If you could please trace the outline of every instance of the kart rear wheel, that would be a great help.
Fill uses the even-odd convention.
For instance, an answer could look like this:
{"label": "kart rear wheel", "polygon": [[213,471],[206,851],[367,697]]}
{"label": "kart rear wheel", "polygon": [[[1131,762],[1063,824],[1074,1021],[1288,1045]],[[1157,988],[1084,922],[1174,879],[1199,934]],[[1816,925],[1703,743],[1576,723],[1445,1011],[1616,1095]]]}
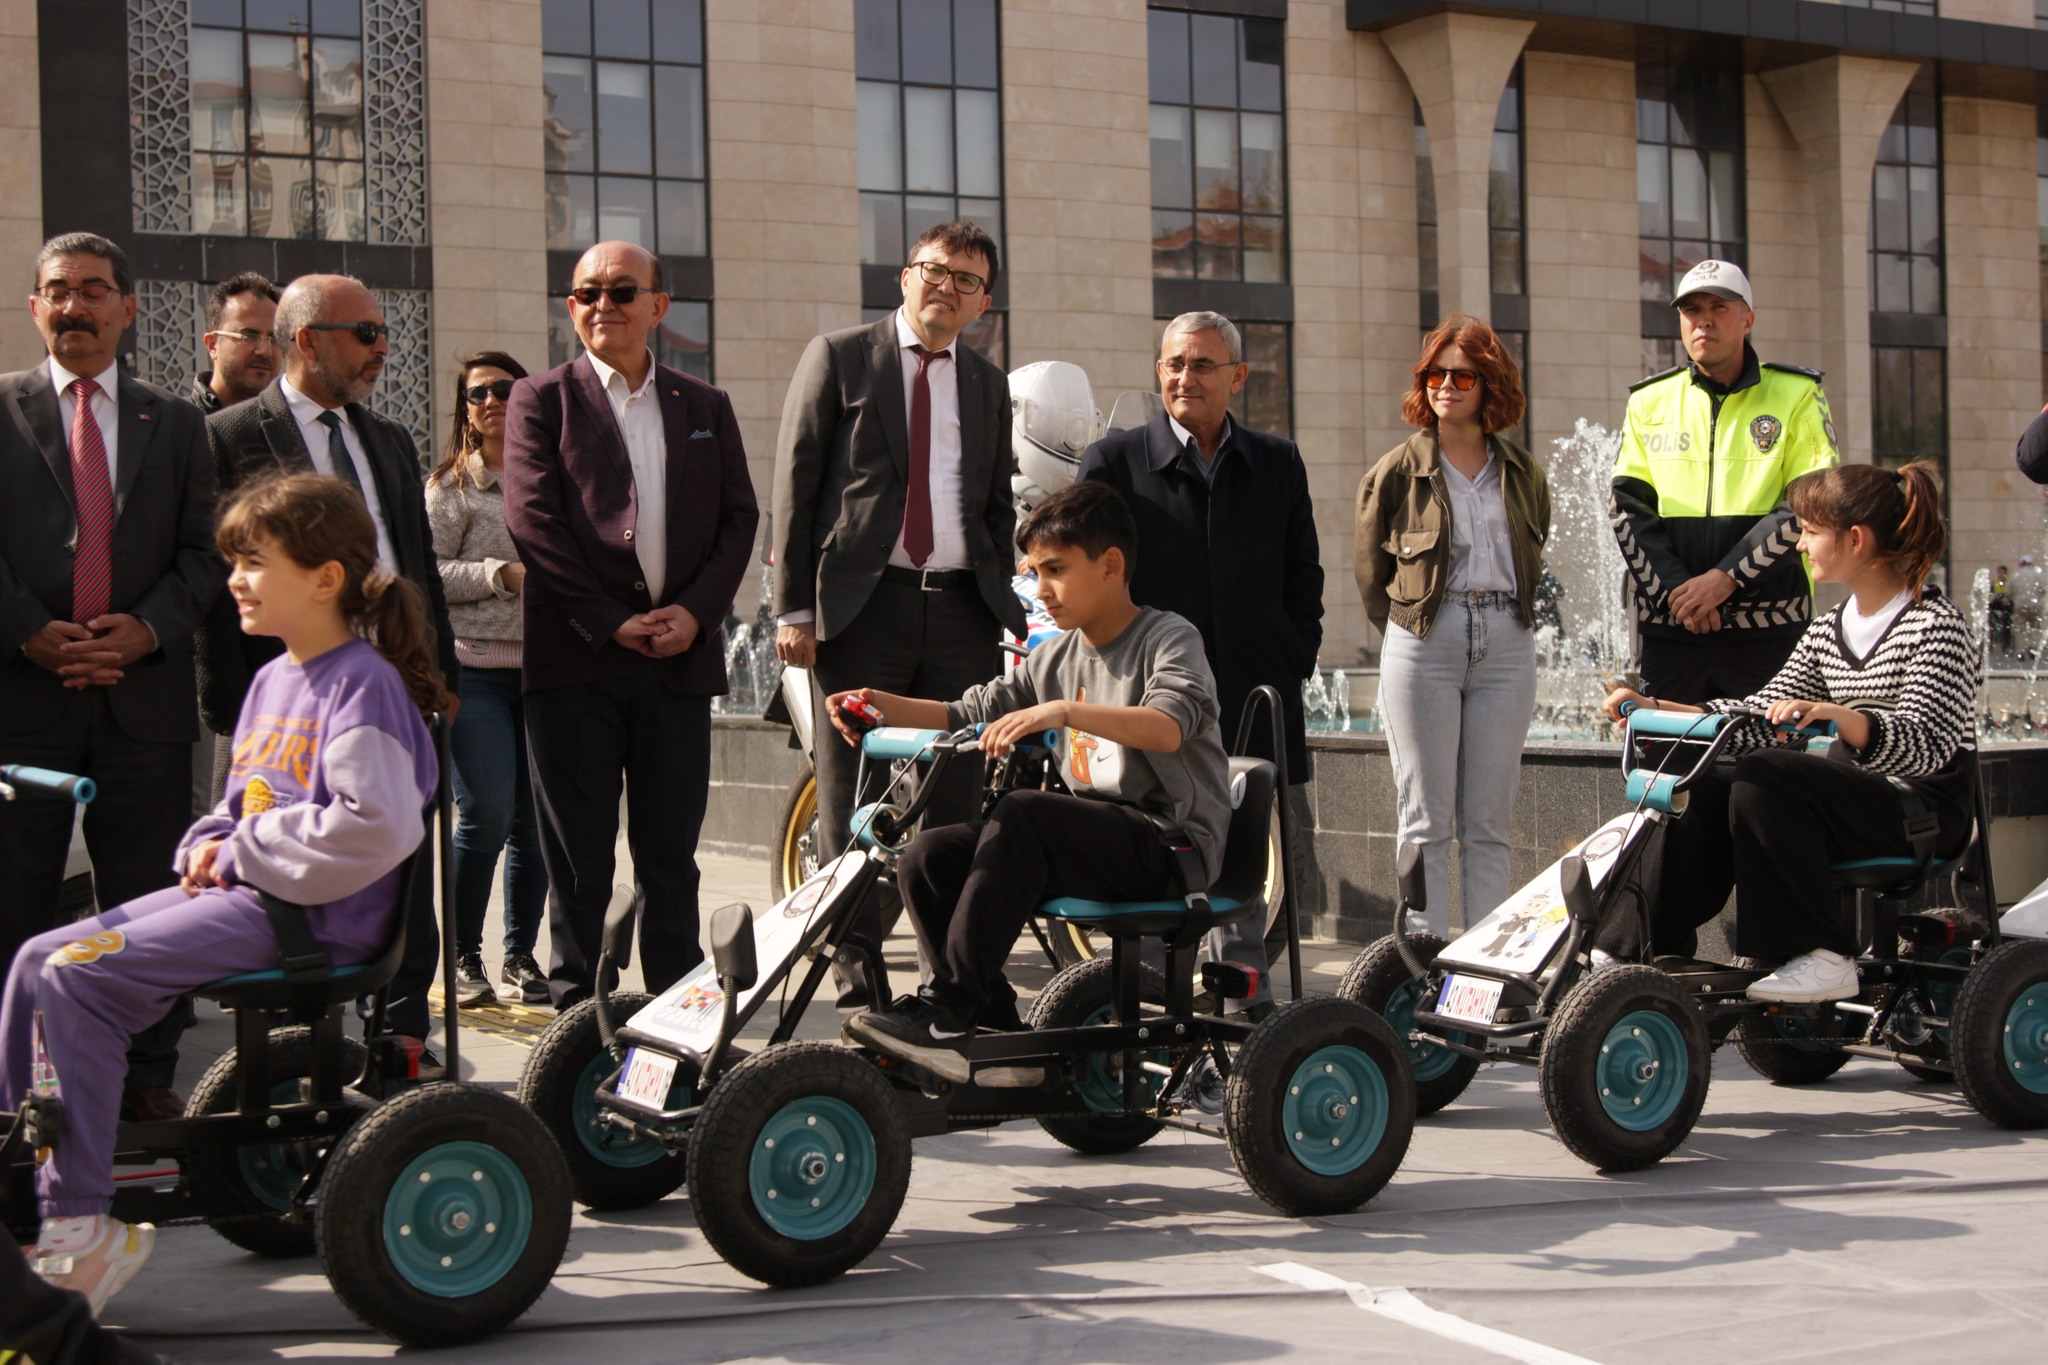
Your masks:
{"label": "kart rear wheel", "polygon": [[779,901],[817,872],[820,862],[818,790],[814,767],[807,763],[792,779],[785,794],[775,831],[776,844],[770,862],[771,903]]}
{"label": "kart rear wheel", "polygon": [[873,1062],[853,1051],[833,1044],[801,1042],[771,1047],[734,1066],[711,1092],[691,1134],[688,1150],[690,1196],[699,1229],[734,1269],[774,1287],[794,1287],[828,1281],[857,1265],[877,1248],[892,1226],[905,1197],[911,1162],[909,1117],[892,1086]]}
{"label": "kart rear wheel", "polygon": [[1753,1070],[1773,1084],[1791,1086],[1813,1084],[1831,1077],[1851,1059],[1849,1054],[1819,1040],[1832,1016],[1757,1012],[1741,1016],[1729,1036],[1738,1054]]}
{"label": "kart rear wheel", "polygon": [[[189,1162],[187,1170],[196,1201],[208,1209],[245,1199],[276,1211],[279,1217],[229,1216],[210,1224],[229,1243],[263,1256],[285,1258],[312,1255],[317,1247],[312,1217],[286,1221],[302,1179],[321,1158],[318,1143],[299,1142],[247,1145],[223,1156],[219,1163]],[[301,1082],[313,1075],[314,1047],[310,1028],[291,1027],[271,1031],[266,1051],[268,1094],[272,1104],[298,1103],[302,1096]],[[231,1048],[207,1069],[193,1089],[186,1109],[195,1116],[233,1112],[237,1106],[238,1052]],[[360,1077],[368,1055],[361,1041],[345,1036],[341,1041],[341,1070],[345,1084]],[[344,1098],[342,1108],[361,1108]]]}
{"label": "kart rear wheel", "polygon": [[[1125,1113],[1122,1054],[1113,1052],[1084,1054],[1073,1059],[1073,1089],[1096,1113],[1083,1116],[1044,1116],[1037,1121],[1050,1136],[1074,1151],[1094,1155],[1111,1155],[1136,1149],[1157,1134],[1164,1126],[1155,1119]],[[1057,974],[1035,1000],[1029,1022],[1033,1031],[1101,1026],[1113,1022],[1114,981],[1113,960],[1105,955],[1068,968]],[[1144,1004],[1163,1005],[1166,993],[1163,975],[1148,965],[1141,967],[1140,996]],[[1147,1102],[1156,1097],[1160,1079],[1148,1077],[1140,1090]],[[1170,1054],[1158,1050],[1144,1054],[1145,1059],[1170,1065]]]}
{"label": "kart rear wheel", "polygon": [[1377,1194],[1393,1176],[1408,1149],[1416,1114],[1416,1091],[1405,1048],[1385,1021],[1354,1000],[1327,997],[1286,1004],[1254,1029],[1241,1048],[1228,1085],[1226,1115],[1228,1142],[1235,1163],[1250,1189],[1275,1210],[1290,1217],[1350,1213]]}
{"label": "kart rear wheel", "polygon": [[[599,1037],[596,1000],[588,998],[557,1017],[540,1039],[522,1072],[517,1099],[534,1112],[561,1146],[576,1201],[598,1211],[644,1208],[680,1188],[688,1173],[685,1157],[667,1152],[661,1143],[603,1122],[595,1091],[619,1066]],[[624,1022],[653,999],[644,993],[620,992],[609,997],[613,1021]],[[697,1074],[688,1059],[681,1059],[671,1091],[671,1105],[693,1090]]]}
{"label": "kart rear wheel", "polygon": [[[1479,1060],[1431,1042],[1413,1040],[1414,1012],[1429,992],[1426,980],[1413,976],[1401,954],[1398,938],[1389,935],[1366,947],[1353,962],[1338,985],[1337,996],[1360,1002],[1386,1020],[1397,1039],[1404,1043],[1415,1079],[1417,1117],[1427,1117],[1453,1102],[1466,1090],[1479,1068]],[[1419,961],[1430,964],[1447,944],[1435,934],[1421,934],[1408,936],[1409,947]],[[1467,1042],[1466,1034],[1453,1034],[1454,1039]]]}
{"label": "kart rear wheel", "polygon": [[1546,1031],[1539,1063],[1539,1086],[1549,1122],[1568,1149],[1601,1171],[1628,1171],[1652,1165],[1676,1149],[1690,1132],[1703,1107],[1710,1076],[1710,1045],[1703,1021],[1679,984],[1657,968],[1641,965],[1618,965],[1585,977],[1567,994]]}
{"label": "kart rear wheel", "polygon": [[1966,977],[1957,998],[1950,1033],[1955,1078],[1965,1098],[1980,1114],[2003,1128],[2022,1130],[2048,1127],[2048,940],[2008,940],[1985,957]]}
{"label": "kart rear wheel", "polygon": [[560,1150],[540,1119],[508,1095],[466,1084],[438,1083],[400,1094],[362,1119],[339,1144],[323,1177],[316,1226],[321,1257],[337,1296],[366,1324],[408,1346],[440,1347],[476,1341],[517,1320],[548,1286],[565,1251],[571,1215],[570,1181]]}

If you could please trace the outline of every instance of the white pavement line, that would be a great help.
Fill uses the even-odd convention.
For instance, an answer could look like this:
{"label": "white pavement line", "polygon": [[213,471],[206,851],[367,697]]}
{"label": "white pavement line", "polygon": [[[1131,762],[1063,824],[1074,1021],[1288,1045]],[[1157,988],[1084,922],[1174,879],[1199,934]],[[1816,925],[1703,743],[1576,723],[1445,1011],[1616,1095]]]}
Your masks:
{"label": "white pavement line", "polygon": [[1358,1308],[1461,1343],[1467,1344],[1531,1365],[1598,1365],[1590,1359],[1477,1324],[1425,1305],[1405,1288],[1378,1290],[1297,1263],[1285,1262],[1253,1267],[1259,1273],[1299,1287],[1345,1293]]}

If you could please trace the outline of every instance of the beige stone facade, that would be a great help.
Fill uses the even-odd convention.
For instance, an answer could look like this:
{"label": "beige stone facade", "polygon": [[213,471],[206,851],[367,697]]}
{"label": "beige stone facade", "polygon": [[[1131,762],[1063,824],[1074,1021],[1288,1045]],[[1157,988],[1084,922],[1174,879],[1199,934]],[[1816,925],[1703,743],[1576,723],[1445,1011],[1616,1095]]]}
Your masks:
{"label": "beige stone facade", "polygon": [[[41,211],[42,181],[40,87],[37,56],[38,15],[35,0],[0,0],[0,88],[0,182],[9,188],[0,206],[0,257],[24,297],[30,284],[30,263],[46,235]],[[0,330],[0,372],[8,372],[34,365],[45,354],[38,335],[28,323],[25,307],[7,310],[15,321]]]}

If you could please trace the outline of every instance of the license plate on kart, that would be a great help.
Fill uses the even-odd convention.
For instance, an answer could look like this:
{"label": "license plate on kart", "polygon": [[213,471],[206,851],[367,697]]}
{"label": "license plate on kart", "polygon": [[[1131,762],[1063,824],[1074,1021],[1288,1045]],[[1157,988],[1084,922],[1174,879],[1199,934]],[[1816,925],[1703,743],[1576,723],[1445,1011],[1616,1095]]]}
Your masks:
{"label": "license plate on kart", "polygon": [[630,1050],[625,1070],[616,1089],[620,1097],[645,1108],[656,1111],[667,1110],[668,1097],[678,1064],[675,1057],[636,1046]]}
{"label": "license plate on kart", "polygon": [[1501,981],[1454,974],[1448,974],[1438,1002],[1436,1013],[1442,1016],[1478,1024],[1493,1024],[1505,984]]}

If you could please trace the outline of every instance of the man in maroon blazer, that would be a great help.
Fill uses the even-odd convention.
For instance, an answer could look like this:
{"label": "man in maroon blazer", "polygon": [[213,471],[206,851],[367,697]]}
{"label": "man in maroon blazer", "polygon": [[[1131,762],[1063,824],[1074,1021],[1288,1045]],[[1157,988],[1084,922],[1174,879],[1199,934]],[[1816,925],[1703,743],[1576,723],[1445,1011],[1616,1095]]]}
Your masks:
{"label": "man in maroon blazer", "polygon": [[562,1009],[592,994],[602,920],[612,885],[622,779],[629,803],[628,840],[641,901],[640,955],[648,988],[659,993],[700,961],[696,849],[710,777],[710,697],[727,691],[722,626],[751,558],[758,509],[734,412],[725,392],[655,362],[648,341],[668,307],[659,259],[627,242],[592,246],[577,265],[567,305],[586,354],[514,386],[506,417],[506,518],[525,565],[523,678],[530,759],[550,889],[551,995]]}

